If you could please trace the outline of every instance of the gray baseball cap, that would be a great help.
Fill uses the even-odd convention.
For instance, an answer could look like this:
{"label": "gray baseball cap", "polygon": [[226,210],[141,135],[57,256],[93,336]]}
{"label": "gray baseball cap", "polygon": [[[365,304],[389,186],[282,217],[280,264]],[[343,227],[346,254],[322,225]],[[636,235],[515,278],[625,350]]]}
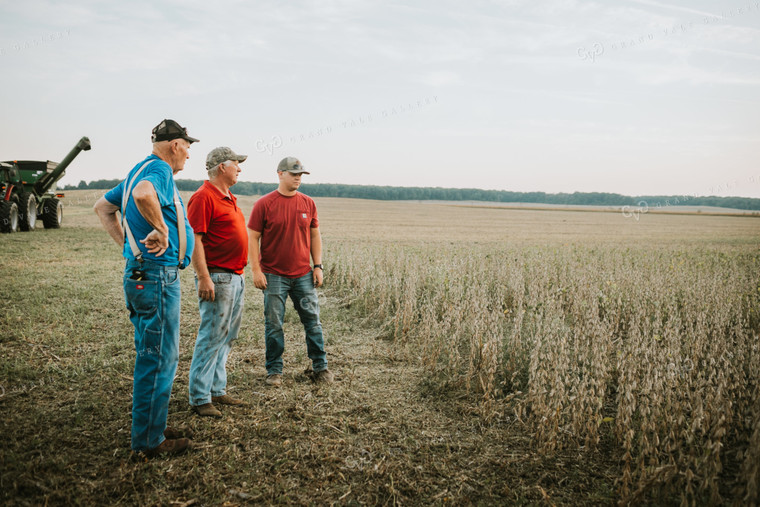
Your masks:
{"label": "gray baseball cap", "polygon": [[296,157],[286,157],[279,162],[277,170],[279,172],[289,172],[295,174],[311,174],[305,170],[303,165]]}
{"label": "gray baseball cap", "polygon": [[207,170],[213,169],[222,163],[228,160],[242,162],[247,159],[247,155],[238,155],[230,147],[217,147],[210,151],[206,160],[206,166]]}

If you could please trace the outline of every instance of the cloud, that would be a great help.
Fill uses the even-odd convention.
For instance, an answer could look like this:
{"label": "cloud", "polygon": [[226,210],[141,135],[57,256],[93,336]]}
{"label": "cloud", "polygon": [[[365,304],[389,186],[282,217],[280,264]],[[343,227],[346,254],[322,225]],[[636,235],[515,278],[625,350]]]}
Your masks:
{"label": "cloud", "polygon": [[[117,176],[111,158],[133,162],[135,148],[142,150],[150,127],[163,117],[175,116],[206,142],[232,143],[256,159],[255,140],[302,133],[343,120],[368,116],[389,107],[437,94],[439,105],[298,144],[298,151],[327,165],[323,181],[340,181],[351,172],[350,161],[370,151],[377,154],[379,167],[396,167],[402,181],[383,180],[383,184],[400,184],[413,167],[400,153],[418,153],[422,142],[435,154],[438,170],[455,186],[472,186],[471,171],[461,169],[464,163],[477,164],[510,146],[529,170],[536,155],[548,166],[564,167],[569,153],[578,168],[601,171],[596,154],[604,151],[606,163],[622,156],[630,166],[658,161],[647,153],[656,144],[663,160],[676,160],[698,140],[708,140],[711,151],[740,144],[734,155],[747,161],[758,110],[760,10],[723,6],[727,19],[710,17],[711,3],[680,0],[594,0],[492,1],[421,0],[378,2],[355,0],[297,0],[281,3],[241,0],[136,0],[127,2],[28,0],[4,3],[0,10],[0,48],[63,28],[72,30],[68,38],[23,52],[0,55],[0,63],[6,75],[24,75],[24,80],[4,80],[0,85],[6,113],[17,121],[0,136],[0,148],[22,148],[28,133],[42,124],[49,138],[77,128],[92,137],[95,149],[79,166],[77,180]],[[599,43],[605,51],[594,60],[581,60],[577,49]],[[538,174],[525,184],[539,190],[543,185]],[[545,146],[565,146],[565,152],[546,151]],[[693,157],[702,172],[712,167]],[[721,124],[725,130],[715,134],[711,124]],[[395,178],[381,170],[372,177]],[[370,176],[352,173],[359,183]],[[508,186],[496,177],[490,184]]]}
{"label": "cloud", "polygon": [[658,7],[658,8],[674,10],[690,14],[694,14],[700,16],[715,16],[715,14],[710,12],[702,11],[686,7],[659,2],[652,0],[629,0],[629,1],[640,4],[650,6]]}

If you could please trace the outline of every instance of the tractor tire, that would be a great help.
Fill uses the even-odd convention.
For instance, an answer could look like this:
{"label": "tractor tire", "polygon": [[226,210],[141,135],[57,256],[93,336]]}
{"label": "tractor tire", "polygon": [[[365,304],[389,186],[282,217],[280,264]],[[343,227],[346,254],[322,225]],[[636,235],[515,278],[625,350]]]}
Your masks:
{"label": "tractor tire", "polygon": [[19,225],[21,231],[31,231],[35,229],[37,218],[37,203],[35,195],[30,192],[20,194],[19,207],[18,205],[19,217]]}
{"label": "tractor tire", "polygon": [[7,233],[17,232],[19,227],[19,218],[18,207],[15,201],[0,201],[0,232]]}
{"label": "tractor tire", "polygon": [[53,198],[45,201],[43,205],[42,221],[45,229],[51,229],[60,228],[63,214],[63,204],[57,199]]}

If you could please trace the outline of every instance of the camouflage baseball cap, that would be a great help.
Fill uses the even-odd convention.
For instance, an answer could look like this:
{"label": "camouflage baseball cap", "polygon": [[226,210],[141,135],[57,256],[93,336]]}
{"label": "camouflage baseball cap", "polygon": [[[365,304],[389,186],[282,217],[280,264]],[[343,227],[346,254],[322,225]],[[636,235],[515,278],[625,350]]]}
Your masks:
{"label": "camouflage baseball cap", "polygon": [[207,154],[206,165],[207,170],[213,169],[222,163],[228,160],[233,161],[242,162],[247,159],[247,155],[242,155],[236,154],[230,147],[216,147]]}
{"label": "camouflage baseball cap", "polygon": [[309,172],[305,171],[304,167],[298,159],[294,157],[287,157],[282,159],[278,165],[277,172],[289,172],[295,174],[310,174]]}
{"label": "camouflage baseball cap", "polygon": [[167,141],[179,138],[185,139],[191,143],[200,141],[187,135],[187,129],[180,126],[176,121],[168,119],[164,119],[160,124],[153,128],[152,132],[151,141],[154,143],[162,141]]}

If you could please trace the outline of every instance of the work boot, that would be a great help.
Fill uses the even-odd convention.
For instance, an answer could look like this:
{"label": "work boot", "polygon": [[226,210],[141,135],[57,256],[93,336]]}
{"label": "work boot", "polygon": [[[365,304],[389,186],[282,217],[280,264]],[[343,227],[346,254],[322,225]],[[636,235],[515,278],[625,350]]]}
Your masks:
{"label": "work boot", "polygon": [[192,430],[188,428],[178,428],[167,426],[163,433],[166,439],[178,439],[186,437],[187,438],[192,438],[193,434]]}
{"label": "work boot", "polygon": [[268,385],[273,386],[281,386],[282,382],[282,375],[280,374],[269,374],[271,375],[267,375],[265,383]]}
{"label": "work boot", "polygon": [[190,445],[190,440],[186,438],[180,438],[178,439],[166,439],[158,446],[152,449],[145,451],[146,457],[154,457],[163,454],[170,454],[177,455],[182,453],[187,450]]}
{"label": "work boot", "polygon": [[317,383],[321,383],[328,384],[333,383],[334,378],[333,374],[329,370],[325,369],[316,373],[313,380]]}
{"label": "work boot", "polygon": [[200,416],[220,418],[222,417],[222,413],[211,403],[207,403],[202,405],[197,406],[193,406],[193,410]]}
{"label": "work boot", "polygon": [[220,404],[225,405],[243,405],[244,401],[233,397],[226,394],[221,396],[215,397],[217,396],[212,396],[212,403]]}

